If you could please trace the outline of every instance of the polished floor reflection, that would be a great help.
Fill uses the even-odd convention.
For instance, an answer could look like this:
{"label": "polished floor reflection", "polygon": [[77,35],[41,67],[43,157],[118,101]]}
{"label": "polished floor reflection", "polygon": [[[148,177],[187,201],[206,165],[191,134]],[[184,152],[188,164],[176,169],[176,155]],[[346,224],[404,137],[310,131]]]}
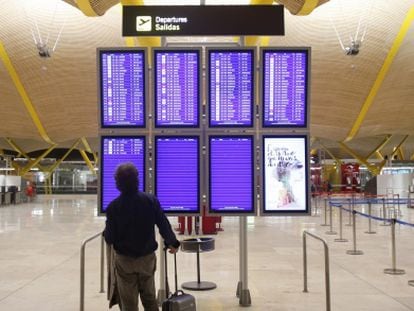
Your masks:
{"label": "polished floor reflection", "polygon": [[[383,273],[383,269],[392,267],[391,250],[391,231],[389,226],[381,226],[379,221],[372,220],[372,230],[376,234],[368,234],[368,219],[357,215],[357,249],[363,251],[363,255],[348,255],[345,251],[353,249],[351,227],[347,225],[348,215],[344,214],[343,235],[349,242],[335,242],[339,235],[326,235],[330,228],[322,225],[325,221],[324,212],[322,207],[311,217],[248,217],[248,262],[249,272],[248,281],[252,302],[248,310],[313,311],[325,310],[325,289],[323,247],[319,241],[308,239],[308,293],[303,293],[302,231],[307,230],[327,240],[330,249],[331,295],[332,310],[339,311],[373,310],[396,311],[414,310],[414,288],[408,285],[408,280],[414,280],[414,228],[406,225],[396,225],[396,267],[405,270],[406,274],[396,276]],[[80,249],[82,240],[103,230],[104,218],[96,215],[96,196],[59,195],[53,196],[39,196],[35,202],[0,208],[0,309],[9,311],[48,310],[72,311],[79,309]],[[203,292],[192,292],[197,301],[197,310],[242,310],[235,295],[239,272],[239,218],[223,217],[222,226],[224,230],[215,236],[215,250],[201,254],[201,279],[217,283],[217,289]],[[86,254],[86,291],[85,310],[108,310],[105,294],[99,293],[99,261],[100,243],[98,239],[88,244]],[[196,255],[182,252],[178,254],[179,283],[196,280]],[[408,223],[414,223],[414,210],[401,206],[402,220]],[[338,208],[333,211],[333,231],[338,231]],[[380,215],[381,205],[373,205],[373,214]],[[367,213],[367,205],[358,205],[357,210]],[[170,220],[175,225],[175,217]]]}

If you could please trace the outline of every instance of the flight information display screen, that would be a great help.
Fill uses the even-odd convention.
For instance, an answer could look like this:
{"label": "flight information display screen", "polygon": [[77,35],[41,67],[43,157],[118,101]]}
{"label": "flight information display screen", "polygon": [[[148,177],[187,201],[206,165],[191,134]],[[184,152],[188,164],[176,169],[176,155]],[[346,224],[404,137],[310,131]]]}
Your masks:
{"label": "flight information display screen", "polygon": [[254,50],[208,50],[208,91],[209,123],[210,127],[235,126],[245,126],[249,127],[253,126],[254,83]]}
{"label": "flight information display screen", "polygon": [[162,208],[165,212],[170,214],[191,213],[199,213],[200,209],[199,191],[200,187],[199,177],[200,173],[199,158],[199,137],[186,137],[156,136],[155,141],[155,193],[159,200]]}
{"label": "flight information display screen", "polygon": [[156,120],[155,125],[158,127],[198,127],[199,123],[200,91],[200,50],[154,50],[155,70],[155,110]]}
{"label": "flight information display screen", "polygon": [[114,177],[117,166],[122,163],[129,162],[133,163],[136,167],[139,173],[139,190],[144,192],[145,186],[145,137],[135,136],[106,136],[101,138],[101,161],[100,174],[101,182],[100,186],[101,196],[101,212],[105,212],[109,203],[119,195],[120,193],[116,187]]}
{"label": "flight information display screen", "polygon": [[308,180],[308,175],[307,136],[264,136],[263,139],[263,197],[263,202],[262,206],[264,214],[269,213],[308,213],[308,192],[307,188]]}
{"label": "flight information display screen", "polygon": [[209,136],[209,209],[211,213],[219,213],[240,214],[255,213],[254,202],[254,172],[253,149],[253,136]]}
{"label": "flight information display screen", "polygon": [[141,50],[99,50],[100,93],[101,99],[100,105],[101,113],[101,127],[145,127],[145,70],[146,66],[145,51]]}
{"label": "flight information display screen", "polygon": [[307,108],[308,78],[308,49],[305,50],[263,50],[262,58],[263,66],[262,105],[263,109],[263,127],[307,127]]}

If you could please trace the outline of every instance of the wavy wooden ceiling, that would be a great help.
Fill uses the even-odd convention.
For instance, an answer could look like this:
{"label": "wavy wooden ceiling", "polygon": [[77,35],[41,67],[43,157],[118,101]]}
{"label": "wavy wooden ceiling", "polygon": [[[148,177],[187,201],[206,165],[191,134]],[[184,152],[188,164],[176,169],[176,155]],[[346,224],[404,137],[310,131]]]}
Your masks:
{"label": "wavy wooden ceiling", "polygon": [[[28,0],[14,1],[0,0],[0,39],[48,136],[61,147],[67,147],[80,137],[88,137],[93,148],[97,150],[98,122],[97,110],[96,47],[125,46],[125,41],[121,35],[121,9],[116,0],[92,1],[93,6],[102,17],[87,17],[77,8],[75,0],[59,1],[54,18],[55,1],[46,0],[32,1]],[[387,0],[332,0],[327,3],[323,0],[309,16],[296,16],[286,11],[286,36],[270,38],[269,46],[312,46],[311,125],[311,135],[342,157],[338,143],[346,139],[358,116],[410,9],[414,10],[414,0],[391,1]],[[414,121],[414,30],[411,22],[407,33],[385,76],[357,133],[349,145],[362,155],[366,155],[389,134],[394,134],[393,139],[382,152],[387,153],[406,135],[411,135],[404,145],[410,156],[414,151]],[[19,94],[4,63],[0,61],[0,137],[10,137],[25,151],[47,148],[48,144],[42,139]],[[349,43],[348,37],[355,32],[360,16],[369,11],[363,19],[363,24],[368,23],[368,30],[359,54],[355,56],[348,56],[342,51],[333,27],[335,25],[343,40]],[[36,20],[44,39],[50,30],[50,42],[54,42],[60,26],[66,23],[56,49],[51,58],[40,58],[34,43],[31,31]],[[291,11],[296,13],[298,0],[290,0]],[[0,139],[0,148],[11,149],[4,139]],[[368,3],[372,3],[372,9],[366,10]],[[279,1],[289,5],[289,0]],[[238,1],[230,1],[233,5]]]}

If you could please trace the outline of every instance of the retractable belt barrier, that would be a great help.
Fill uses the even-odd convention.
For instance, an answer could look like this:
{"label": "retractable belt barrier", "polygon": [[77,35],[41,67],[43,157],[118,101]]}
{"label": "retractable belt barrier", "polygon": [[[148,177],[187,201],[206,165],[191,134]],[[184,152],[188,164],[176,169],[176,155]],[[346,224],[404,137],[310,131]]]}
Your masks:
{"label": "retractable belt barrier", "polygon": [[[384,201],[389,204],[403,204],[408,202],[408,199],[403,198],[399,199],[376,198],[367,198],[365,199],[355,199],[354,202],[356,204],[366,204],[370,202],[370,203],[377,204],[381,203]],[[330,201],[336,203],[340,204],[344,204],[349,200],[352,198],[339,198],[331,197]]]}
{"label": "retractable belt barrier", "polygon": [[[360,255],[364,254],[361,250],[357,250],[356,245],[356,223],[355,216],[359,215],[368,219],[369,230],[364,233],[372,234],[375,233],[371,228],[371,220],[379,221],[391,226],[391,237],[392,259],[392,267],[384,269],[384,273],[388,274],[397,275],[405,274],[405,270],[396,268],[396,248],[395,225],[396,223],[414,228],[414,224],[397,219],[394,217],[389,219],[384,217],[380,217],[371,215],[371,204],[375,202],[385,204],[385,202],[400,202],[403,200],[388,199],[383,198],[379,199],[356,200],[354,203],[359,204],[368,204],[368,214],[355,210],[353,204],[351,205],[348,199],[344,200],[334,199],[329,200],[330,209],[334,207],[338,208],[340,212],[339,217],[340,238],[334,240],[337,242],[341,242],[345,240],[342,236],[342,210],[352,214],[353,240],[353,249],[347,251],[347,254],[354,255]],[[414,286],[414,279],[407,282],[410,286]],[[343,203],[351,207],[347,208],[343,207]],[[332,232],[332,220],[331,223],[331,231]],[[386,216],[385,211],[382,215]],[[327,234],[333,234],[328,231]],[[332,216],[332,209],[331,211],[331,218]]]}

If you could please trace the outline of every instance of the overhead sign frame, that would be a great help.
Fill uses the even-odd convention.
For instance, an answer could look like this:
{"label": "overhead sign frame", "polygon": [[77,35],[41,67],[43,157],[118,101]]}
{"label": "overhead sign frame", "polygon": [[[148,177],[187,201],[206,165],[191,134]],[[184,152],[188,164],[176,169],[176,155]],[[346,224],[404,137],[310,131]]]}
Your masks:
{"label": "overhead sign frame", "polygon": [[245,35],[258,36],[262,35],[269,36],[281,36],[285,35],[284,19],[284,7],[281,5],[217,5],[195,6],[146,6],[123,6],[122,33],[124,37],[129,36],[236,36]]}

